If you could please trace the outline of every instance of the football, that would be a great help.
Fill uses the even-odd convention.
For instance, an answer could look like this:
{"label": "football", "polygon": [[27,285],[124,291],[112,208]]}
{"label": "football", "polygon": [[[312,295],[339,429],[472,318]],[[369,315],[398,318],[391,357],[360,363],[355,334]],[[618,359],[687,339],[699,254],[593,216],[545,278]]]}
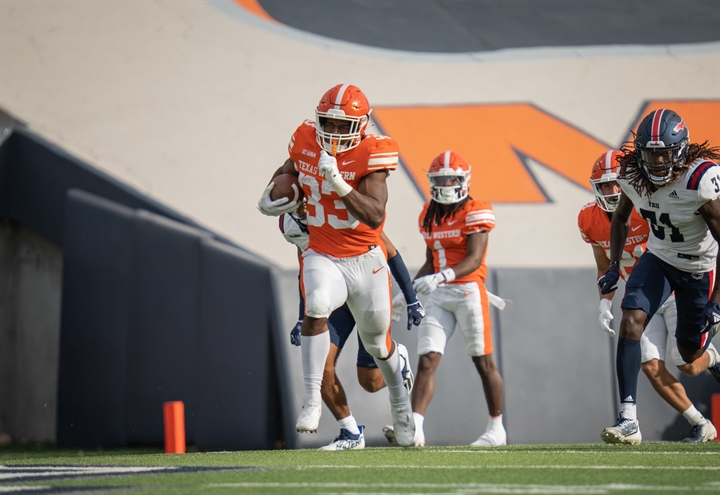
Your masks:
{"label": "football", "polygon": [[281,174],[273,179],[275,185],[270,192],[270,198],[274,201],[283,197],[289,198],[289,202],[302,199],[304,194],[298,181],[298,176],[291,174]]}

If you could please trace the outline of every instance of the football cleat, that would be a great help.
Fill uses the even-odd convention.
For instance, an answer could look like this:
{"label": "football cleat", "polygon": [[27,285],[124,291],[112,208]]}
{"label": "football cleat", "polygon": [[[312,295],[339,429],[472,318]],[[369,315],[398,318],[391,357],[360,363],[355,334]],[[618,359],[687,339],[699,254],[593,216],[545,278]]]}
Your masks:
{"label": "football cleat", "polygon": [[415,433],[415,424],[412,410],[409,398],[406,393],[405,397],[397,398],[397,399],[390,397],[391,412],[393,420],[393,428],[397,443],[401,446],[412,446]]}
{"label": "football cleat", "polygon": [[382,430],[385,437],[388,441],[388,442],[392,444],[397,445],[397,441],[395,435],[394,430],[392,425],[385,425]]}
{"label": "football cleat", "polygon": [[720,386],[720,363],[716,363],[715,365],[708,368],[707,368],[717,385]]}
{"label": "football cleat", "polygon": [[506,432],[504,428],[500,431],[495,431],[493,430],[484,432],[478,439],[470,444],[471,446],[480,447],[494,447],[507,445],[507,437]]}
{"label": "football cleat", "polygon": [[359,434],[352,434],[349,430],[342,428],[339,436],[335,438],[333,442],[325,446],[319,448],[318,450],[329,451],[352,450],[357,450],[364,449],[365,445],[364,432],[363,434],[364,426],[358,424]]}
{"label": "football cleat", "polygon": [[709,442],[715,439],[717,435],[717,431],[711,422],[706,419],[704,423],[699,424],[693,426],[692,434],[688,437],[682,440],[683,442],[700,443],[705,442]]}
{"label": "football cleat", "polygon": [[403,385],[406,389],[409,395],[414,385],[414,375],[410,366],[409,354],[407,348],[402,344],[396,342],[396,346],[399,356],[403,363],[402,371],[401,372],[403,380]]}
{"label": "football cleat", "polygon": [[616,425],[604,429],[601,434],[601,437],[605,443],[614,444],[620,444],[637,445],[641,444],[642,438],[638,421],[624,418],[622,416],[617,419]]}
{"label": "football cleat", "polygon": [[307,404],[303,404],[302,411],[296,423],[296,430],[299,432],[308,432],[313,433],[317,431],[322,411],[322,405]]}

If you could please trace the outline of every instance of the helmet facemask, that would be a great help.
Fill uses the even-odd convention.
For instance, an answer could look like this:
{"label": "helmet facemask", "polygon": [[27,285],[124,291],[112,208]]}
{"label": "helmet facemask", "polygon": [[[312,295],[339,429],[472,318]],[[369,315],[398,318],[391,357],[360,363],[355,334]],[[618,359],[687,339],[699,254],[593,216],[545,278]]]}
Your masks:
{"label": "helmet facemask", "polygon": [[595,180],[591,179],[590,182],[593,188],[597,205],[603,210],[611,213],[615,211],[619,202],[620,197],[620,193],[603,194],[602,189],[602,185],[611,182],[615,182],[617,178],[617,174],[612,173],[602,177],[600,180]]}
{"label": "helmet facemask", "polygon": [[[340,153],[354,148],[359,145],[368,122],[368,115],[358,117],[350,116],[345,116],[342,110],[331,109],[326,112],[322,112],[316,109],[316,120],[317,124],[316,133],[316,138],[318,143],[326,152],[331,153],[335,152]],[[349,131],[346,133],[329,133],[324,130],[327,119],[331,119],[349,123]],[[336,146],[333,150],[333,142]]]}
{"label": "helmet facemask", "polygon": [[428,173],[428,178],[430,182],[431,195],[434,201],[443,204],[453,204],[461,201],[467,197],[469,193],[469,185],[470,171],[457,171],[450,169],[445,169],[438,172],[432,172]]}
{"label": "helmet facemask", "polygon": [[674,166],[684,163],[687,152],[688,138],[675,145],[669,146],[665,146],[662,141],[650,141],[644,147],[636,142],[636,150],[638,161],[648,179],[655,185],[662,186],[671,181],[675,175]]}

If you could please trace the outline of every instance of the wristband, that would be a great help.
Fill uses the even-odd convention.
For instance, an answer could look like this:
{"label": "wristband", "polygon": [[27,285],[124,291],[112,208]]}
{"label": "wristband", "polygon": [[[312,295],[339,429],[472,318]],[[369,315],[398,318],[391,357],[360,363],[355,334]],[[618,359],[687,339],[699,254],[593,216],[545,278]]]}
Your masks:
{"label": "wristband", "polygon": [[348,195],[353,189],[350,185],[345,182],[343,178],[339,174],[329,183],[341,198]]}
{"label": "wristband", "polygon": [[610,269],[616,268],[619,272],[620,264],[618,261],[615,261],[610,263],[609,268]]}
{"label": "wristband", "polygon": [[444,283],[449,283],[455,280],[456,276],[455,271],[451,268],[447,268],[438,273],[444,277]]}

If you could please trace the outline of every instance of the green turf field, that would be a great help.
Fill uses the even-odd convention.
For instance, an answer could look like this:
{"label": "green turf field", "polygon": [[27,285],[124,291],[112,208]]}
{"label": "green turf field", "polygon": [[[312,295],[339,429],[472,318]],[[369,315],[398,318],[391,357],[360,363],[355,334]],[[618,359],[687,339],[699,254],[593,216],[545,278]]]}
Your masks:
{"label": "green turf field", "polygon": [[[720,441],[707,444],[651,443],[635,447],[598,444],[509,446],[492,450],[466,447],[376,448],[347,452],[321,452],[313,450],[192,453],[183,455],[167,455],[156,450],[62,451],[46,448],[0,449],[0,493],[88,493],[181,494],[201,493],[294,494],[473,494],[496,493],[531,494],[583,494],[720,493]],[[137,471],[126,473],[128,467]]]}

